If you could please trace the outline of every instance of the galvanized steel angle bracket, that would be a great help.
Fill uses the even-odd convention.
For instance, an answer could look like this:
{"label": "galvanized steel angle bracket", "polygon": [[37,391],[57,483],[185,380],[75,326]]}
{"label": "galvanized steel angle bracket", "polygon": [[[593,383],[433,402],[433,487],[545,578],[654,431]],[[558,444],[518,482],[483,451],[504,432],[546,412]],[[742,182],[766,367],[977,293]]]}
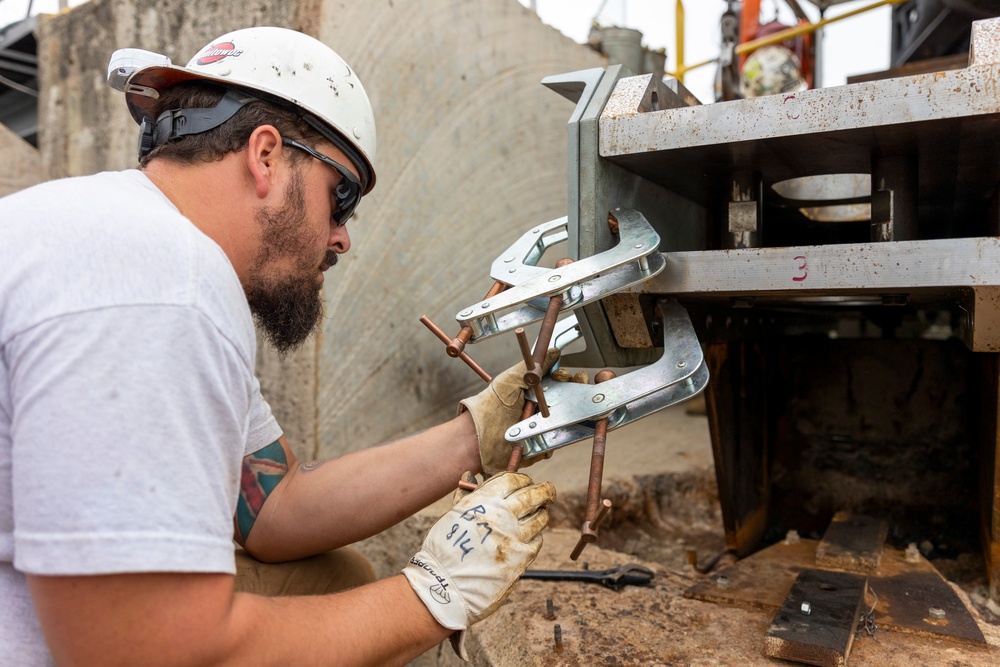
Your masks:
{"label": "galvanized steel angle bracket", "polygon": [[535,227],[525,234],[492,263],[491,278],[509,284],[510,288],[488,299],[461,310],[455,317],[460,325],[471,327],[473,334],[469,342],[474,343],[542,319],[550,297],[559,294],[563,296],[562,311],[572,310],[654,277],[665,267],[665,258],[658,251],[660,237],[640,212],[627,209],[614,209],[611,214],[618,220],[619,242],[610,249],[557,269],[538,268],[537,263],[548,248],[567,239],[567,218],[563,217]]}
{"label": "galvanized steel angle bracket", "polygon": [[700,344],[685,309],[672,299],[664,298],[658,301],[657,309],[661,315],[665,347],[663,355],[657,362],[597,385],[580,384],[543,379],[542,385],[550,412],[547,418],[537,414],[512,426],[504,435],[509,442],[524,441],[525,457],[535,456],[575,442],[593,437],[596,420],[608,416],[608,431],[613,430],[701,393],[707,384],[709,375]]}

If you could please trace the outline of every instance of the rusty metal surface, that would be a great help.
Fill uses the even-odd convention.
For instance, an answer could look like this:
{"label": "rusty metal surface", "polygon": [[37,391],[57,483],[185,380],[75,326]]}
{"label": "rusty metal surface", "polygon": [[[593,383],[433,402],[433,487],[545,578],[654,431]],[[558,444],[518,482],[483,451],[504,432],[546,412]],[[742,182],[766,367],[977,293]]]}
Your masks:
{"label": "rusty metal surface", "polygon": [[[868,575],[868,587],[875,595],[867,603],[875,604],[874,621],[883,629],[948,639],[976,646],[986,646],[986,641],[977,623],[949,585],[929,562],[919,556],[914,562],[907,561],[902,551],[886,547],[878,573]],[[816,567],[817,540],[800,539],[796,542],[775,544],[712,574],[710,578],[685,590],[684,597],[750,609],[778,610],[796,578],[802,571]],[[931,606],[946,611],[946,623],[925,618]]]}
{"label": "rusty metal surface", "polygon": [[[874,617],[877,625],[901,632],[940,637],[985,646],[986,642],[980,629],[958,596],[936,571],[915,571],[870,578],[870,587],[878,599]],[[940,618],[934,617],[943,614]]]}

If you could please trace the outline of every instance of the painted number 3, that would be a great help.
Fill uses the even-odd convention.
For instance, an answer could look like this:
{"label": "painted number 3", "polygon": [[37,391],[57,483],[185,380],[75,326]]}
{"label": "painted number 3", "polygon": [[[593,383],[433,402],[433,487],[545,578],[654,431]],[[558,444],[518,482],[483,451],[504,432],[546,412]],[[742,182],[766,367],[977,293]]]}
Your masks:
{"label": "painted number 3", "polygon": [[808,271],[806,257],[807,256],[801,255],[793,257],[797,264],[797,269],[800,273],[792,277],[792,281],[799,282],[805,281],[808,276]]}

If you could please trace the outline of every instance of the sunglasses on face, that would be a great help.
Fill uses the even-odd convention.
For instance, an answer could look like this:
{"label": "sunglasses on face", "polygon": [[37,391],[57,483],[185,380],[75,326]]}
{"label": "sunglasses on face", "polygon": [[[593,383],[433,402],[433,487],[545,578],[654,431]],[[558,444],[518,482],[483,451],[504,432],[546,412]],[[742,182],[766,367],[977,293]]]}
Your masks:
{"label": "sunglasses on face", "polygon": [[361,197],[361,184],[357,177],[344,166],[316,150],[294,140],[283,137],[282,141],[283,145],[289,146],[303,151],[314,158],[334,168],[342,176],[335,189],[334,196],[336,203],[336,209],[332,216],[338,226],[345,225],[359,202]]}

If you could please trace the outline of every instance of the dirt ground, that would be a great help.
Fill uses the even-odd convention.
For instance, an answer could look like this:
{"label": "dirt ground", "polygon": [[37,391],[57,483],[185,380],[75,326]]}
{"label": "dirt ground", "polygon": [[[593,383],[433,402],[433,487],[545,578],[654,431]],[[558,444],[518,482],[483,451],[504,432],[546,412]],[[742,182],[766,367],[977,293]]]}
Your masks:
{"label": "dirt ground", "polygon": [[[472,663],[478,667],[627,665],[676,666],[742,665],[747,667],[797,664],[767,657],[764,653],[764,636],[774,615],[774,609],[751,609],[686,598],[684,592],[735,561],[723,553],[724,541],[706,420],[678,405],[608,436],[605,494],[616,504],[610,524],[603,528],[597,544],[588,546],[576,563],[568,558],[579,537],[578,525],[584,506],[590,447],[582,442],[527,470],[536,480],[553,480],[561,496],[551,511],[553,527],[547,532],[543,549],[533,569],[599,570],[627,563],[640,563],[656,572],[650,587],[629,587],[617,592],[596,584],[521,580],[506,604],[495,614],[473,628],[470,639]],[[935,667],[942,666],[995,667],[1000,665],[1000,619],[970,600],[984,580],[974,566],[961,562],[936,563],[940,572],[959,581],[950,584],[971,612],[986,640],[987,647],[881,629],[872,636],[860,633],[854,642],[846,664],[857,667]],[[702,567],[718,557],[713,571],[703,575],[689,561],[693,555]],[[561,645],[555,645],[556,624],[561,632]],[[548,615],[547,599],[552,601],[552,616]]]}

